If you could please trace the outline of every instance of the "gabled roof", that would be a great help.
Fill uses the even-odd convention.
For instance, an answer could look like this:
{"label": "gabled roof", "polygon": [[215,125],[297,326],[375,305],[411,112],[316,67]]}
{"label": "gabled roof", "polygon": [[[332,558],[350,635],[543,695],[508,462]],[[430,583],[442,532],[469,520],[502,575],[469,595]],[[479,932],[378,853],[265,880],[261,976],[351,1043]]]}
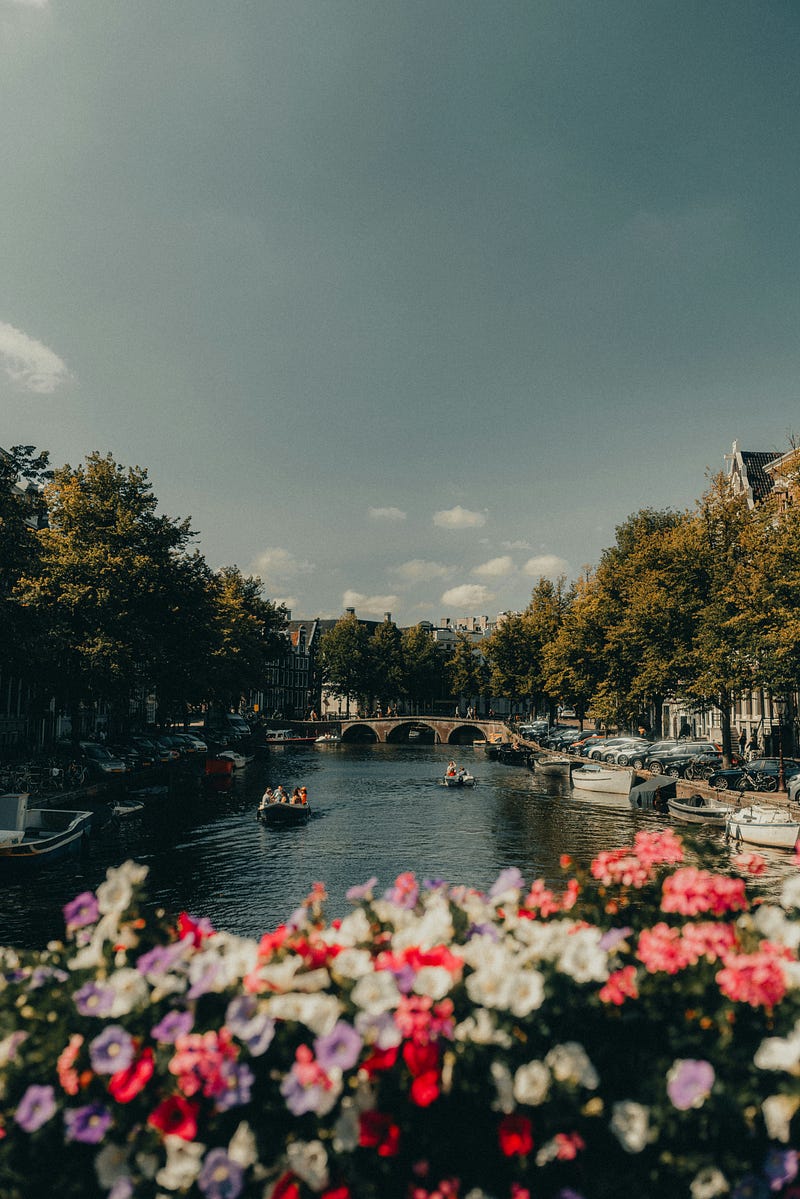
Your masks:
{"label": "gabled roof", "polygon": [[768,452],[756,451],[740,451],[741,458],[746,471],[746,476],[756,502],[764,499],[771,492],[773,485],[773,479],[765,472],[765,467],[779,456],[773,451]]}

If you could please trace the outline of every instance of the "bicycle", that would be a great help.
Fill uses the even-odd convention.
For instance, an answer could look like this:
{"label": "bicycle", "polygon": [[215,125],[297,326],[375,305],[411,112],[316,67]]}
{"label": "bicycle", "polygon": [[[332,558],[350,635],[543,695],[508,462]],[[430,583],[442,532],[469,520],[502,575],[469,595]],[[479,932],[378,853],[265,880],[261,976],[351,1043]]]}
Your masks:
{"label": "bicycle", "polygon": [[762,771],[753,773],[745,767],[741,777],[736,784],[737,789],[742,792],[749,790],[771,793],[777,791],[778,783],[776,776]]}

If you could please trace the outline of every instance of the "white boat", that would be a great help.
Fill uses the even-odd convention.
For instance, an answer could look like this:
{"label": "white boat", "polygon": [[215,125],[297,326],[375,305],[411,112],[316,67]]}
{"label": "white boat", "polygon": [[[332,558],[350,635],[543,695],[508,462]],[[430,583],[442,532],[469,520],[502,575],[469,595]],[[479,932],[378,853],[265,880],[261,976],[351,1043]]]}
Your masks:
{"label": "white boat", "polygon": [[710,799],[699,794],[696,794],[683,799],[672,798],[668,799],[667,804],[670,815],[675,819],[691,823],[707,823],[723,826],[728,818],[736,812],[732,804]]}
{"label": "white boat", "polygon": [[563,775],[568,773],[576,764],[575,760],[564,757],[559,757],[556,756],[547,758],[535,758],[534,767],[535,772],[544,775]]}
{"label": "white boat", "polygon": [[332,744],[341,743],[341,735],[337,733],[326,733],[316,737],[315,744]]}
{"label": "white boat", "polygon": [[240,769],[245,767],[252,758],[239,753],[236,751],[228,749],[217,754],[217,758],[226,761],[230,761],[233,765],[234,769]]}
{"label": "white boat", "polygon": [[125,819],[139,814],[144,811],[145,804],[142,801],[130,798],[121,798],[114,801],[111,805],[112,815],[118,819]]}
{"label": "white boat", "polygon": [[454,774],[447,773],[442,780],[443,784],[448,787],[474,786],[478,780],[473,775],[465,771],[459,771]]}
{"label": "white boat", "polygon": [[28,796],[25,792],[0,795],[0,865],[28,866],[48,863],[79,852],[88,837],[94,813],[84,810],[67,810],[42,808],[28,809]]}
{"label": "white boat", "polygon": [[579,789],[611,794],[628,795],[636,773],[632,768],[615,768],[599,766],[593,763],[588,763],[580,768],[573,771],[571,775],[572,786]]}
{"label": "white boat", "polygon": [[734,840],[760,846],[793,850],[800,836],[800,823],[790,818],[787,811],[765,805],[754,804],[740,809],[729,816],[725,822],[726,836]]}

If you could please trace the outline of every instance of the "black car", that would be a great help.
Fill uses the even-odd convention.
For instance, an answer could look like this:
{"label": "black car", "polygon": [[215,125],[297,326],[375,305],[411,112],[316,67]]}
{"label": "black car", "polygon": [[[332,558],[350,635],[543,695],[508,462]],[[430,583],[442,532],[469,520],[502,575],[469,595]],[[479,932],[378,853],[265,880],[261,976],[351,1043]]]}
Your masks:
{"label": "black car", "polygon": [[[708,781],[710,785],[720,790],[737,788],[744,778],[744,768],[750,775],[765,774],[778,779],[780,770],[780,759],[776,757],[763,757],[754,759],[738,766],[720,770],[711,775]],[[800,760],[787,757],[784,760],[784,775],[787,780],[800,772]]]}

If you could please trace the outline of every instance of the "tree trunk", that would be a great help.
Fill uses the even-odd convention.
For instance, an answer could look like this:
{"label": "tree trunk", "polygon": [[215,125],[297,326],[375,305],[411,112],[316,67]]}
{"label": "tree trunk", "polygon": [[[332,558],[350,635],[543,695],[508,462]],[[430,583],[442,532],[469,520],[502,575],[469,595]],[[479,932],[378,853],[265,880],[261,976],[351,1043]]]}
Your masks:
{"label": "tree trunk", "polygon": [[719,697],[719,704],[722,744],[723,768],[729,768],[732,764],[732,738],[731,717],[732,705],[730,695],[726,693]]}

